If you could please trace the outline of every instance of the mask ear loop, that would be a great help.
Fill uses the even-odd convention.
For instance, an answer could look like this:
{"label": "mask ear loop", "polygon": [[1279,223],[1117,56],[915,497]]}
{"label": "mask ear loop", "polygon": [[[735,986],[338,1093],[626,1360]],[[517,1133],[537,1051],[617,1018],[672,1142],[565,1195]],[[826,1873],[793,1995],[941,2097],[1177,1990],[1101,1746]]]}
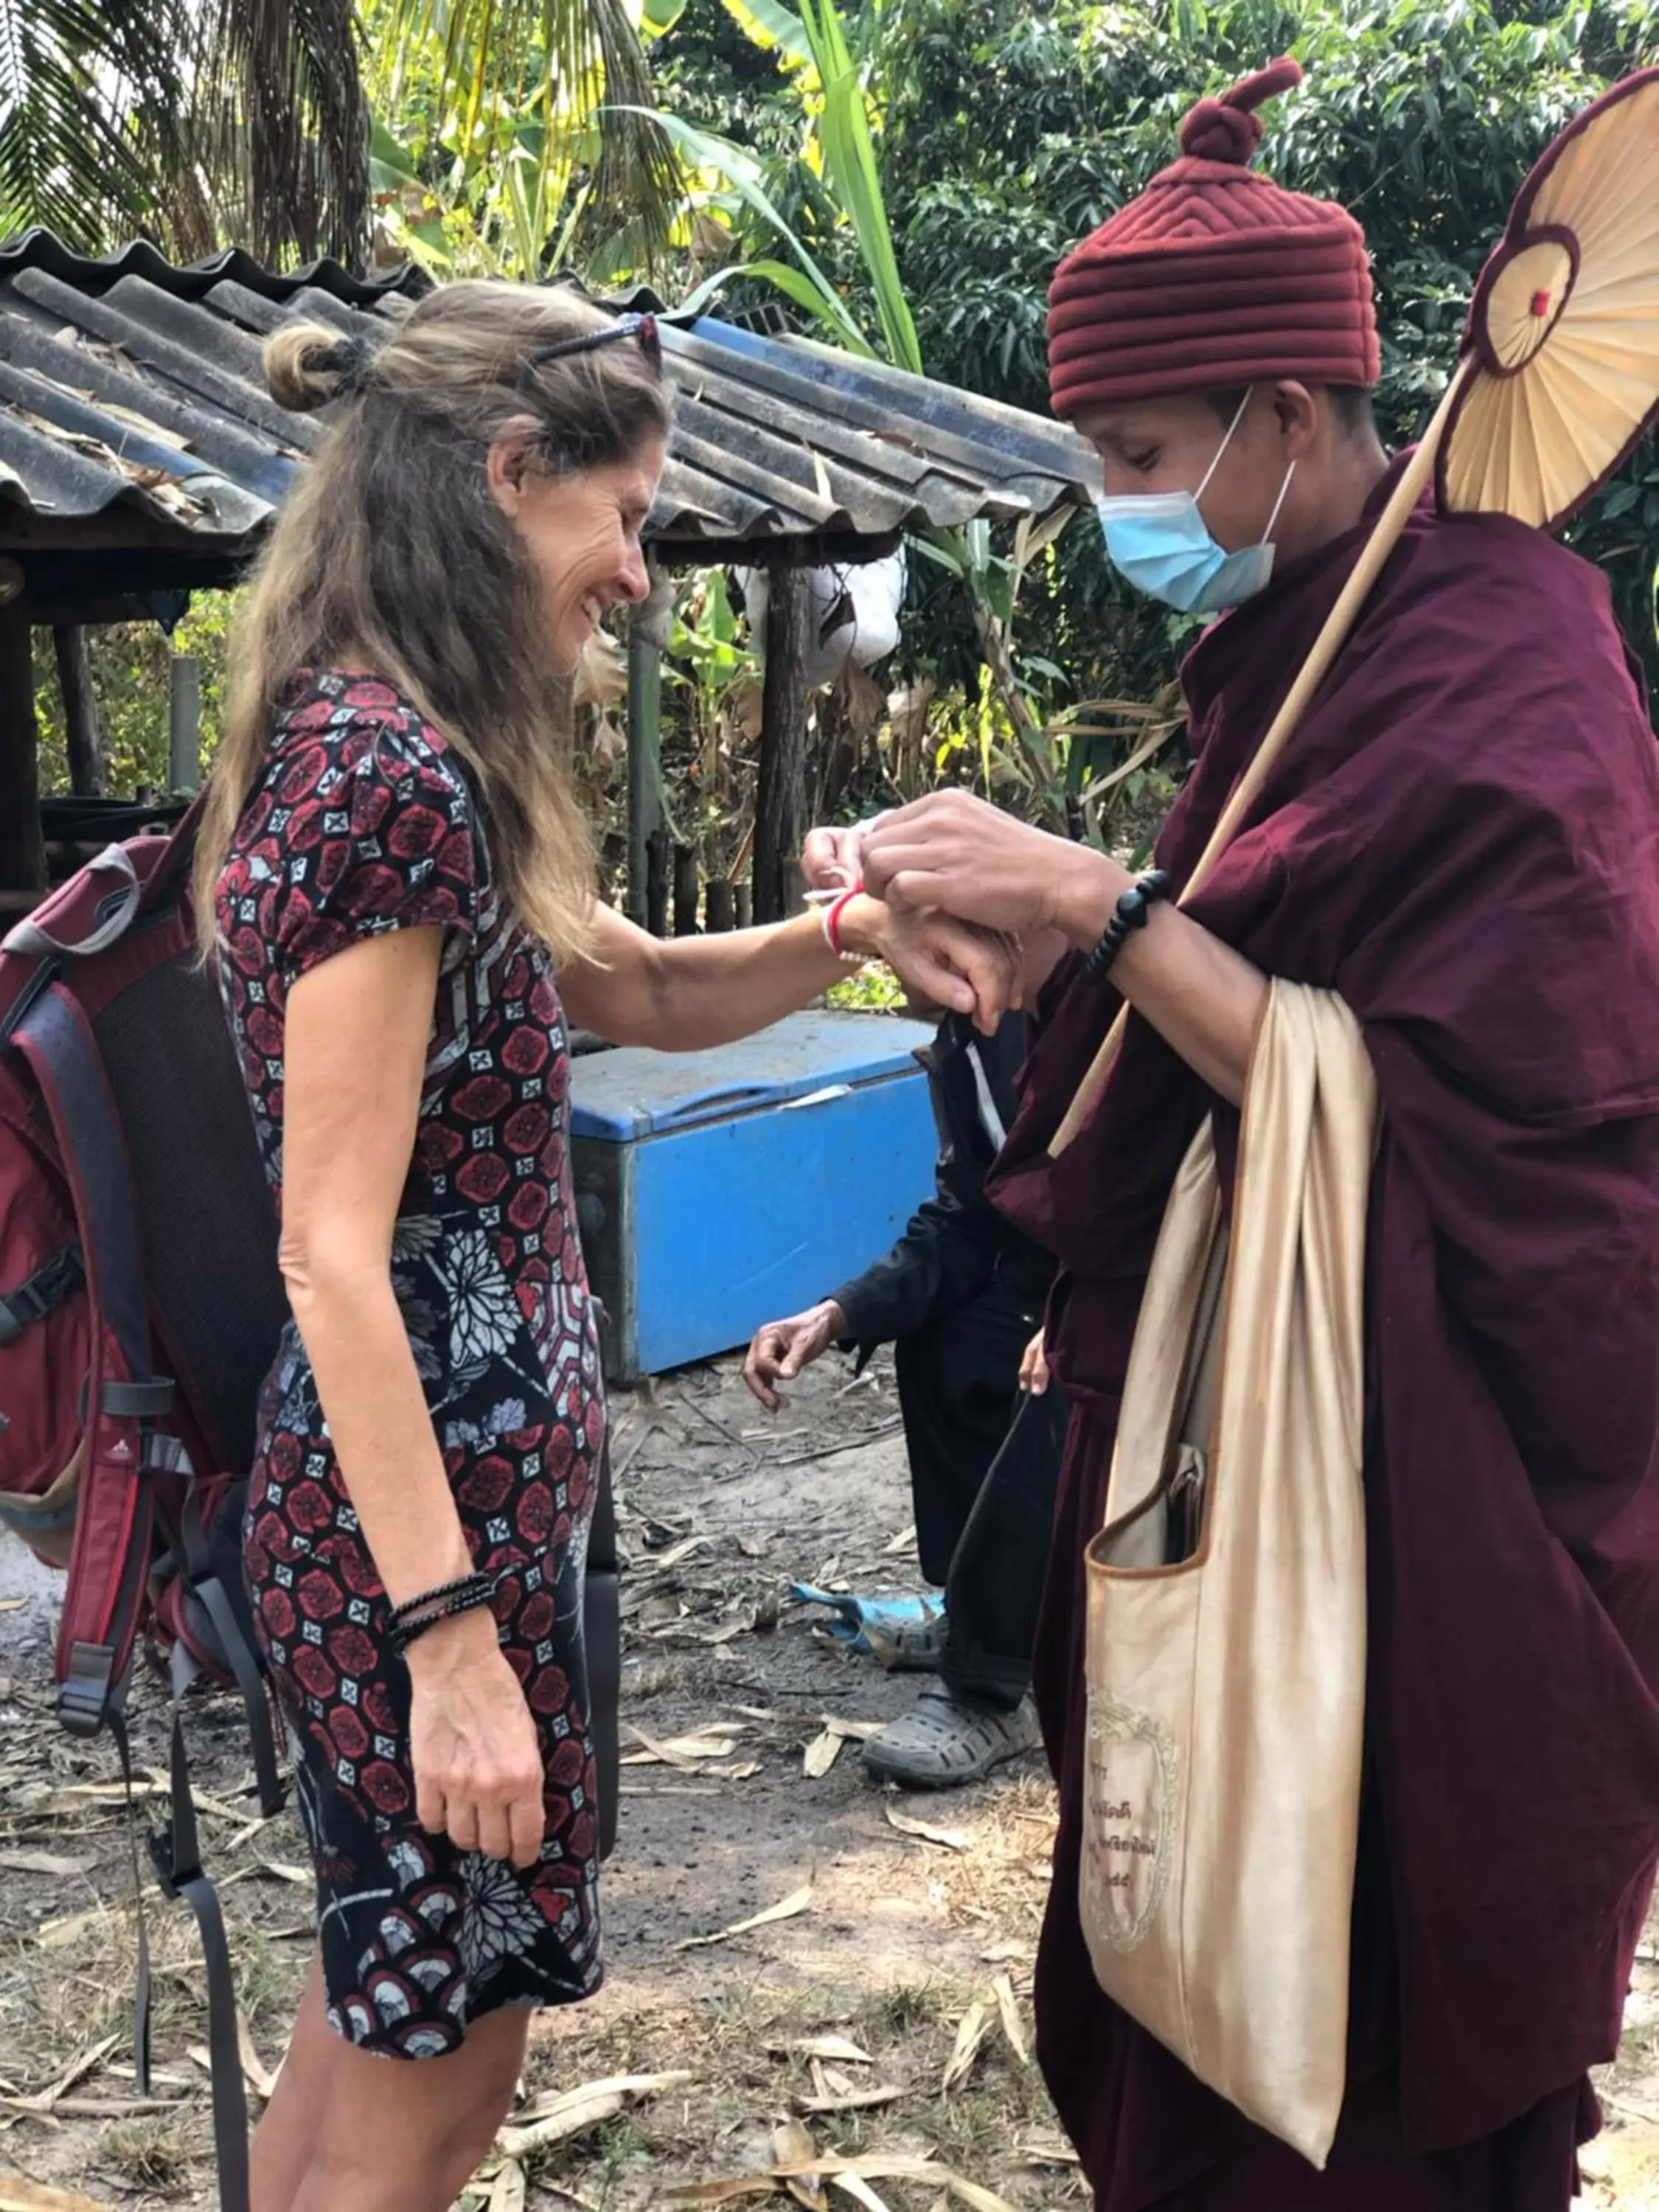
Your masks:
{"label": "mask ear loop", "polygon": [[1254,387],[1247,389],[1218,449],[1196,491],[1192,495],[1195,504],[1200,501],[1230,445],[1249,405]]}
{"label": "mask ear loop", "polygon": [[1275,527],[1290,489],[1297,462],[1293,459],[1289,465],[1279,495],[1275,501],[1260,543],[1267,544],[1272,541]]}

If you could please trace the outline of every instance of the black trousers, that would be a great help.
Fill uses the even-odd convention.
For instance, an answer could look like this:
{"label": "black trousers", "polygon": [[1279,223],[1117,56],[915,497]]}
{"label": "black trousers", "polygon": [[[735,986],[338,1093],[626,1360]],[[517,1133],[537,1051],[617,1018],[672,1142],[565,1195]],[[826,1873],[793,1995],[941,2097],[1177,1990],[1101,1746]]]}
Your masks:
{"label": "black trousers", "polygon": [[947,1642],[941,1673],[948,1685],[1011,1707],[1025,1693],[1047,1565],[1057,1480],[1069,1408],[1057,1391],[1024,1399],[1017,1387],[1020,1359],[1040,1318],[995,1285],[895,1346],[922,1572],[946,1592]]}

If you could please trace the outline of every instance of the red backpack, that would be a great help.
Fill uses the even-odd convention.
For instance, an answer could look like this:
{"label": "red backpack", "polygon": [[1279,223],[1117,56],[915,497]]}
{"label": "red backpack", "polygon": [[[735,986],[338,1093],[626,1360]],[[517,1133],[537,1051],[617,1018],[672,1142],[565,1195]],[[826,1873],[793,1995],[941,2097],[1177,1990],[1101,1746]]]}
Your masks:
{"label": "red backpack", "polygon": [[[0,946],[0,1522],[67,1576],[55,1663],[59,1719],[77,1736],[109,1729],[131,1778],[124,1705],[139,1639],[169,1668],[173,1687],[169,1831],[149,1840],[162,1889],[192,1906],[206,1953],[215,2126],[222,2206],[237,2212],[246,2204],[246,2124],[228,1945],[216,1898],[201,1868],[182,1729],[181,1699],[198,1677],[236,1687],[244,1701],[262,1812],[283,1804],[275,1733],[240,1565],[240,1515],[259,1391],[286,1315],[272,1204],[216,980],[198,961],[187,890],[194,822],[176,834],[112,846],[10,932]],[[148,2063],[148,1960],[141,1905],[135,2062],[143,2087]]]}
{"label": "red backpack", "polygon": [[[245,1704],[262,1812],[283,1802],[274,1729],[241,1567],[240,1520],[261,1388],[287,1316],[275,1212],[216,977],[198,960],[189,896],[195,812],[174,833],[110,846],[0,942],[0,1522],[67,1577],[55,1667],[59,1717],[71,1733],[88,1737],[108,1727],[130,1778],[124,1700],[140,1643],[168,1668],[173,1685],[169,1832],[149,1838],[163,1891],[191,1904],[206,1954],[215,2132],[222,2212],[246,2212],[246,2117],[228,1945],[216,1897],[201,1867],[181,1723],[183,1693],[198,1679],[235,1687]],[[618,1792],[619,1586],[608,1460],[603,1458],[583,1595],[590,1717],[599,1755],[601,1855],[614,1844]],[[143,2096],[147,2063],[148,1966],[142,1911],[135,2059]]]}

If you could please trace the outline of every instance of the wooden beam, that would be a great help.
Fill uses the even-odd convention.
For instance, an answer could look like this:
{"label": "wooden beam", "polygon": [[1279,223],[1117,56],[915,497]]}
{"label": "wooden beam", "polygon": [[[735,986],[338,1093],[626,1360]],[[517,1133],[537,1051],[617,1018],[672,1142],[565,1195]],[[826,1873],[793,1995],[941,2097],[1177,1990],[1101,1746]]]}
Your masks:
{"label": "wooden beam", "polygon": [[673,847],[673,933],[677,938],[697,935],[700,893],[698,859],[696,847],[689,844]]}
{"label": "wooden beam", "polygon": [[152,610],[141,597],[132,594],[71,592],[46,596],[32,588],[29,593],[33,623],[54,629],[78,627],[91,629],[118,623],[149,623],[155,619]]}
{"label": "wooden beam", "polygon": [[71,791],[76,796],[100,797],[106,793],[106,771],[94,689],[88,637],[84,627],[54,626],[52,635],[60,693],[64,708],[68,763]]}
{"label": "wooden beam", "polygon": [[764,634],[763,714],[753,857],[753,916],[757,924],[781,920],[795,903],[796,863],[804,832],[806,705],[805,672],[809,605],[805,574],[797,568],[774,568],[769,575]]}
{"label": "wooden beam", "polygon": [[647,840],[645,927],[653,936],[662,938],[669,933],[671,883],[671,841],[666,826],[659,824]]}
{"label": "wooden beam", "polygon": [[194,654],[173,653],[169,665],[169,788],[174,793],[194,793],[200,785],[200,693],[199,665]]}
{"label": "wooden beam", "polygon": [[647,923],[647,849],[650,838],[660,823],[660,657],[672,608],[672,580],[655,575],[649,596],[632,610],[629,623],[627,727],[628,917],[641,927]]}
{"label": "wooden beam", "polygon": [[26,602],[15,600],[0,608],[0,888],[13,891],[41,893],[46,887],[46,854],[40,823],[37,725],[33,697],[31,622]]}

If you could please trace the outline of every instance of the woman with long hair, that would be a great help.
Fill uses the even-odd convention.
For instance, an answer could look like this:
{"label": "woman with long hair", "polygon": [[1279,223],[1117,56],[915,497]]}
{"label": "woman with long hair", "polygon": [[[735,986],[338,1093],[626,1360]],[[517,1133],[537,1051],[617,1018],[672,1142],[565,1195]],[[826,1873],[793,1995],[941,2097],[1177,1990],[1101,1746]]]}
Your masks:
{"label": "woman with long hair", "polygon": [[434,292],[374,351],[319,328],[282,331],[267,350],[271,392],[291,409],[335,403],[334,423],[275,527],[240,638],[225,735],[200,837],[197,911],[222,980],[280,1222],[292,1317],[265,1389],[246,1522],[245,1558],[261,1640],[295,1739],[297,1795],[318,1869],[318,1943],[287,2060],[253,2144],[254,2212],[445,2212],[488,2146],[515,2090],[532,2008],[582,1999],[600,1980],[595,1787],[580,1636],[582,1574],[605,1414],[594,1320],[578,1240],[568,1160],[567,1018],[614,1041],[688,1050],[738,1038],[812,1000],[838,975],[842,950],[890,958],[925,994],[994,1024],[1012,984],[1001,943],[937,919],[897,922],[872,900],[725,937],[659,943],[599,904],[561,720],[571,672],[606,610],[646,593],[641,533],[654,500],[671,417],[653,327],[557,291],[473,283]]}

